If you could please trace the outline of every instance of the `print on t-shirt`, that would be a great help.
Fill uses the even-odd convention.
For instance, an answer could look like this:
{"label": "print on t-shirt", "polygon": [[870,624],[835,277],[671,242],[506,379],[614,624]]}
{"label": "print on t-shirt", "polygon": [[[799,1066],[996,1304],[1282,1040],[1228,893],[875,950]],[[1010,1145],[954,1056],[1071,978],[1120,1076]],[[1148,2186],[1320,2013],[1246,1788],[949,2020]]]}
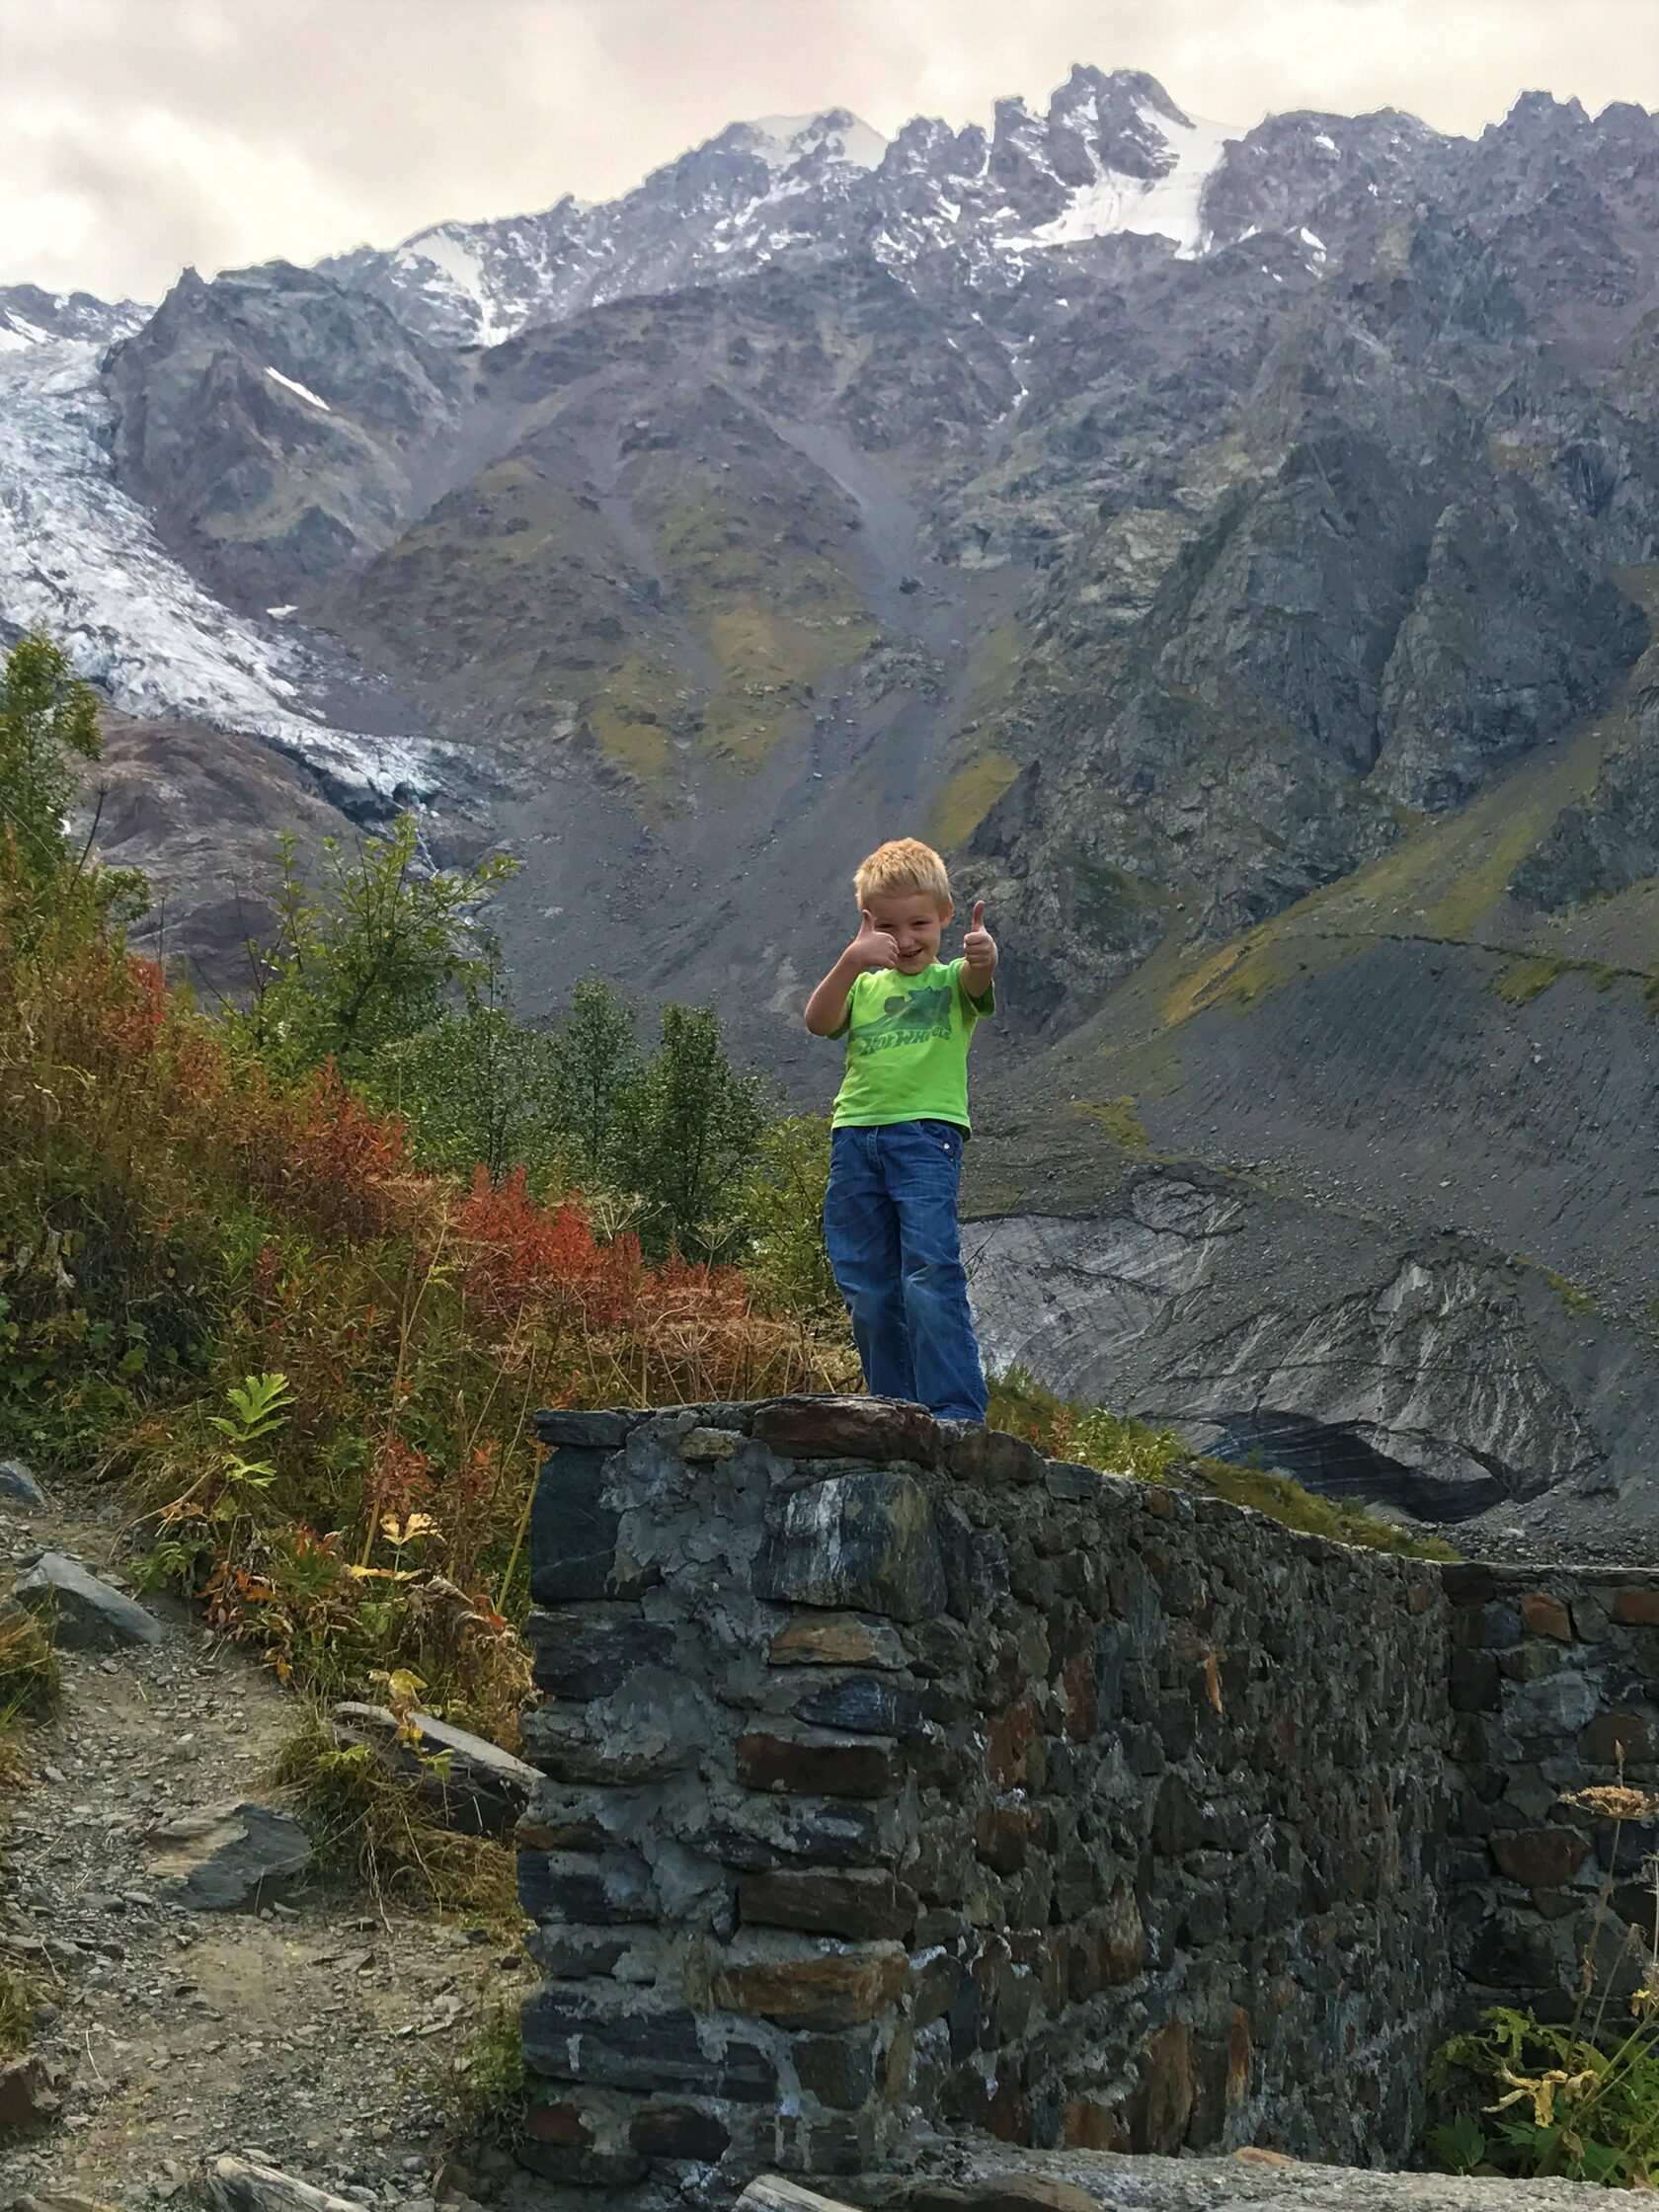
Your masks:
{"label": "print on t-shirt", "polygon": [[951,1036],[952,984],[948,981],[941,985],[887,998],[882,1016],[852,1029],[851,1042],[862,1056],[893,1047],[919,1044]]}

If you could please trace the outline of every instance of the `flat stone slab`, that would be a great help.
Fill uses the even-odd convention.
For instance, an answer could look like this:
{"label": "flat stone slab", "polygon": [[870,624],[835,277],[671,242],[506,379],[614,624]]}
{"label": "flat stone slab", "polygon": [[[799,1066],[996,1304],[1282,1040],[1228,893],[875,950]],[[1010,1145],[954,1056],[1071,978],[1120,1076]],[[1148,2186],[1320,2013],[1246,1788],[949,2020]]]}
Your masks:
{"label": "flat stone slab", "polygon": [[304,1830],[290,1814],[274,1807],[251,1801],[215,1806],[178,1817],[151,1834],[151,1872],[173,1885],[176,1901],[198,1912],[255,1909],[290,1888],[312,1866],[312,1849]]}
{"label": "flat stone slab", "polygon": [[1609,2201],[1608,2192],[1575,2182],[1467,2178],[1429,2173],[1393,2173],[1304,2163],[1271,2153],[1247,2152],[1220,2158],[1176,2159],[1081,2152],[943,2155],[936,2169],[893,2189],[890,2196],[920,2212],[943,2211],[953,2197],[965,2212],[1055,2212],[1057,2187],[1072,2205],[1078,2191],[1099,2212],[1591,2212],[1592,2205]]}
{"label": "flat stone slab", "polygon": [[162,1624],[140,1603],[91,1571],[82,1561],[67,1553],[46,1550],[15,1585],[14,1600],[32,1609],[52,1609],[55,1641],[65,1649],[111,1650],[132,1645],[160,1643],[165,1633]]}
{"label": "flat stone slab", "polygon": [[580,1412],[564,1409],[548,1409],[536,1413],[535,1424],[539,1440],[550,1447],[613,1451],[621,1448],[633,1427],[646,1417],[643,1413],[622,1409]]}
{"label": "flat stone slab", "polygon": [[[428,1712],[411,1712],[407,1717],[419,1745],[400,1740],[398,1719],[389,1708],[347,1700],[332,1707],[331,1717],[338,1732],[349,1741],[366,1743],[389,1768],[420,1783],[422,1793],[441,1805],[449,1825],[468,1831],[500,1835],[509,1831],[524,1810],[531,1790],[539,1778],[535,1769],[500,1747]],[[434,1758],[444,1762],[441,1769],[432,1767]]]}
{"label": "flat stone slab", "polygon": [[225,2154],[214,2161],[204,2176],[205,2200],[218,2212],[358,2212],[355,2203],[268,2167]]}
{"label": "flat stone slab", "polygon": [[939,1425],[923,1406],[906,1401],[851,1395],[796,1395],[762,1403],[753,1414],[752,1435],[781,1458],[848,1458],[887,1462],[904,1460],[931,1467],[940,1456],[942,1441]]}

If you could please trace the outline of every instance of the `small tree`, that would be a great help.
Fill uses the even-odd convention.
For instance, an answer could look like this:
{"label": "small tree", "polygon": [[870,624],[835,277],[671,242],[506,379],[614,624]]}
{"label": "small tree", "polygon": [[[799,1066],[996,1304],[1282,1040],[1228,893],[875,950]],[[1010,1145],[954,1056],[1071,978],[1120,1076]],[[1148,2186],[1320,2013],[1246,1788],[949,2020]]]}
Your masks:
{"label": "small tree", "polygon": [[572,1174],[591,1187],[604,1183],[614,1171],[618,1149],[620,1121],[640,1067],[633,1009],[613,985],[603,979],[584,979],[575,986],[570,1011],[548,1040],[553,1117],[564,1136]]}
{"label": "small tree", "polygon": [[369,836],[351,849],[333,837],[322,840],[322,881],[314,887],[301,870],[296,837],[284,832],[278,843],[280,878],[274,903],[277,928],[270,947],[250,946],[257,981],[253,1005],[232,1024],[255,1051],[289,1073],[320,1066],[331,1057],[349,1079],[372,1076],[377,1054],[434,1026],[456,991],[473,1001],[495,973],[493,949],[474,923],[475,908],[517,870],[515,860],[495,854],[464,874],[428,869],[420,862],[417,823],[405,814],[386,837]]}
{"label": "small tree", "polygon": [[514,1166],[524,1166],[533,1187],[542,1187],[562,1152],[551,1038],[518,1024],[507,1005],[479,1002],[448,1013],[415,1037],[387,1048],[376,1063],[373,1086],[383,1103],[407,1119],[416,1154],[430,1166],[463,1175],[482,1162],[496,1181]]}
{"label": "small tree", "polygon": [[742,1234],[734,1216],[741,1183],[767,1116],[758,1077],[735,1069],[726,1056],[717,1019],[710,1008],[663,1007],[661,1045],[620,1101],[618,1144],[623,1178],[647,1201],[646,1241],[655,1250],[677,1249],[688,1256],[709,1259],[727,1256]]}
{"label": "small tree", "polygon": [[23,900],[13,916],[12,931],[24,950],[37,941],[49,921],[78,907],[86,921],[134,918],[147,906],[147,884],[140,870],[85,869],[75,855],[65,824],[80,790],[80,764],[101,757],[98,696],[89,683],[74,675],[64,650],[41,634],[28,634],[11,650],[0,672],[0,865]]}
{"label": "small tree", "polygon": [[830,1129],[828,1120],[804,1114],[775,1120],[761,1132],[739,1200],[741,1225],[747,1241],[744,1265],[756,1301],[774,1309],[813,1318],[840,1317],[844,1310],[826,1250],[823,1229],[823,1209],[830,1158]]}
{"label": "small tree", "polygon": [[41,634],[24,637],[8,656],[0,685],[0,830],[15,843],[18,869],[37,890],[50,880],[70,857],[65,822],[80,784],[77,761],[95,761],[101,753],[97,695],[89,683],[74,676],[64,651]]}

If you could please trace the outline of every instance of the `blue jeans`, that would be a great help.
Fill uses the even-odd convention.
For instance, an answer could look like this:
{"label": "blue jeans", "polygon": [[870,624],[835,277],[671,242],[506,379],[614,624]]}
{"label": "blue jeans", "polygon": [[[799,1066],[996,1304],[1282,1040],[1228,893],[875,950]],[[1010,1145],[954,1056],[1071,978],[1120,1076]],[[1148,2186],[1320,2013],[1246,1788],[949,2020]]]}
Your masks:
{"label": "blue jeans", "polygon": [[873,1127],[844,1127],[834,1132],[824,1216],[826,1243],[837,1285],[846,1302],[868,1390],[873,1394],[919,1402],[939,1416],[984,1423],[987,1393],[960,1255],[957,1208],[964,1131],[954,1123],[926,1119]]}

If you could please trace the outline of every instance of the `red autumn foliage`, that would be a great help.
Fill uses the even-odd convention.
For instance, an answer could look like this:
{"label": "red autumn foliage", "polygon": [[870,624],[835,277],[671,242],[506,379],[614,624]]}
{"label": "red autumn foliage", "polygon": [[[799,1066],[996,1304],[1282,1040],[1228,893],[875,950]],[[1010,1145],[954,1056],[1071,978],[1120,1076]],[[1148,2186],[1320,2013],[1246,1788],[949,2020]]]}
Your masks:
{"label": "red autumn foliage", "polygon": [[[601,1243],[581,1201],[536,1204],[520,1169],[498,1185],[480,1168],[467,1189],[413,1162],[402,1124],[354,1098],[332,1066],[299,1083],[262,1065],[228,1030],[168,989],[159,969],[110,943],[76,946],[44,970],[13,958],[0,914],[0,1249],[33,1249],[43,1222],[61,1238],[69,1272],[11,1267],[9,1325],[52,1384],[29,1417],[55,1423],[50,1450],[121,1467],[193,1550],[218,1624],[265,1642],[276,1667],[330,1693],[386,1665],[410,1665],[464,1717],[507,1732],[523,1690],[521,1661],[500,1616],[520,1599],[537,1406],[718,1399],[777,1393],[833,1380],[832,1354],[792,1318],[751,1310],[740,1272],[677,1262],[647,1268],[633,1235]],[[273,1472],[257,1484],[232,1475],[216,1424],[232,1390],[257,1375],[286,1378],[288,1409],[256,1449]],[[385,1535],[416,1506],[433,1521],[415,1543]]]}
{"label": "red autumn foliage", "polygon": [[313,1078],[299,1099],[271,1100],[253,1128],[248,1166],[271,1196],[312,1212],[325,1212],[348,1233],[370,1235],[391,1228],[403,1213],[402,1194],[393,1182],[407,1167],[405,1131],[400,1120],[368,1111],[348,1091],[331,1060]]}
{"label": "red autumn foliage", "polygon": [[602,1246],[594,1237],[584,1209],[575,1199],[544,1207],[529,1199],[524,1169],[514,1169],[499,1186],[479,1164],[467,1195],[453,1210],[454,1228],[469,1248],[465,1288],[470,1305],[495,1323],[513,1323],[529,1307],[540,1306],[580,1319],[592,1329],[614,1327],[633,1310],[652,1276],[643,1267],[636,1238],[625,1234]]}

